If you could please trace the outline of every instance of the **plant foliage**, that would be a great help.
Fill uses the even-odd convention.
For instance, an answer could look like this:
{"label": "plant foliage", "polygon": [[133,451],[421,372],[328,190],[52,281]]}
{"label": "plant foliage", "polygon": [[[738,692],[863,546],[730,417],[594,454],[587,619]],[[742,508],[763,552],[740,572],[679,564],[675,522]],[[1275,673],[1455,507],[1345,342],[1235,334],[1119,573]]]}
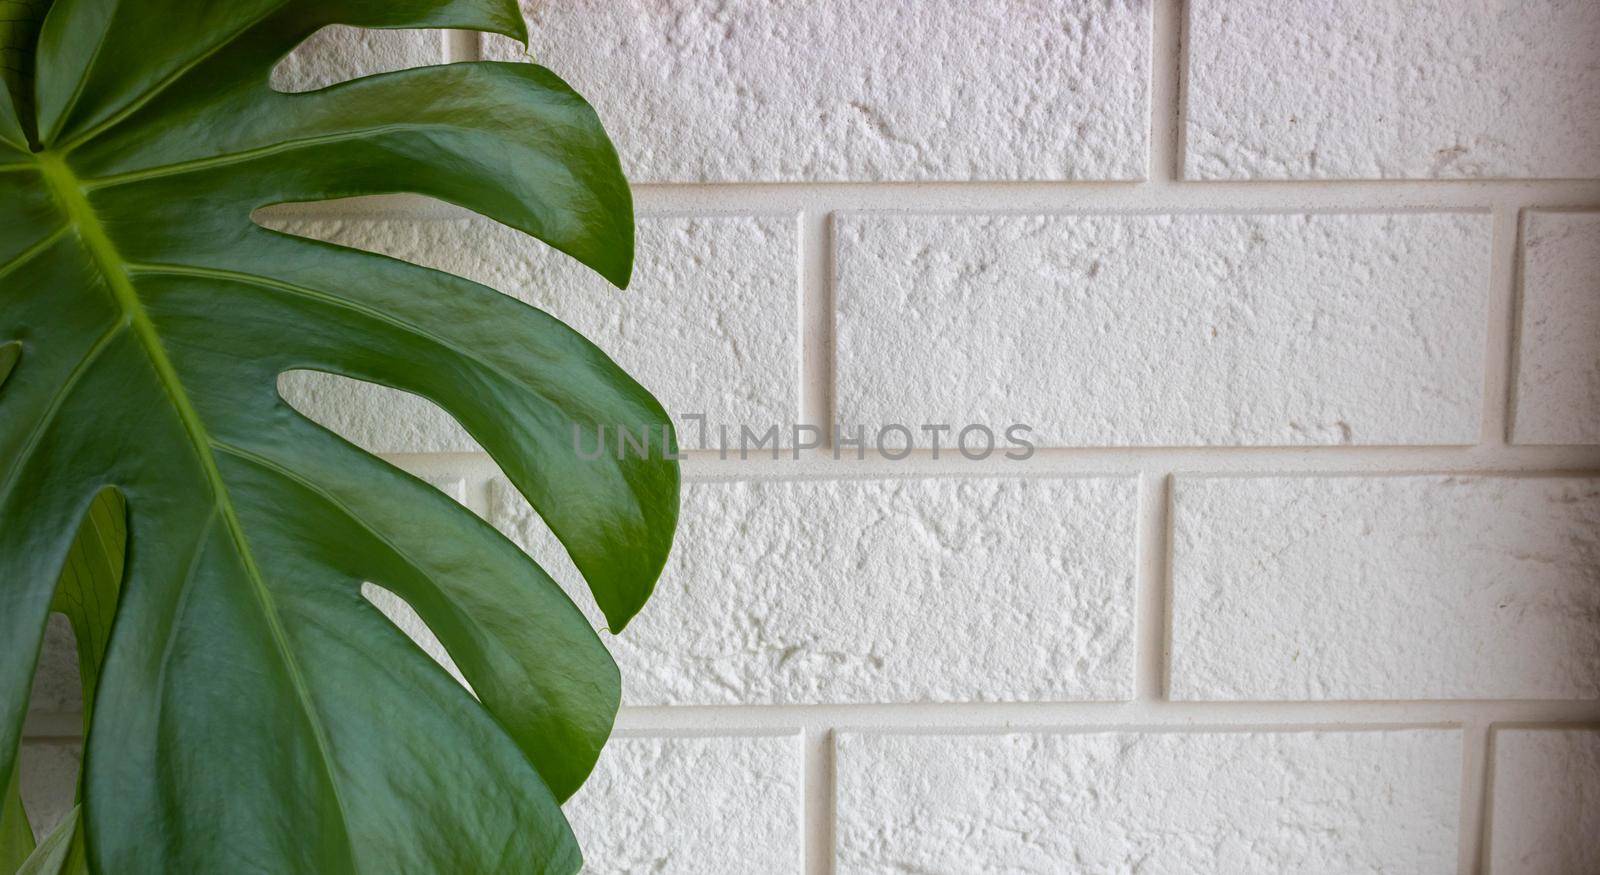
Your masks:
{"label": "plant foliage", "polygon": [[[620,701],[618,672],[595,632],[560,588],[509,541],[444,495],[301,417],[277,396],[277,375],[293,368],[330,372],[413,392],[441,405],[483,445],[566,547],[614,632],[620,631],[648,597],[671,543],[679,489],[669,421],[659,404],[592,344],[552,317],[478,284],[398,261],[266,230],[251,221],[252,210],[274,204],[408,191],[456,204],[533,235],[624,286],[632,265],[632,203],[614,151],[591,108],[550,71],[531,64],[470,63],[395,72],[295,95],[268,86],[273,64],[320,27],[461,28],[525,37],[514,0],[0,0],[0,431],[0,787],[10,788],[0,819],[0,864],[10,870],[33,844],[15,797],[17,753],[42,632],[52,609],[69,615],[79,645],[88,725],[78,810],[27,862],[28,871],[179,872],[571,872],[579,854],[558,806],[590,772]],[[468,693],[360,595],[369,580],[405,598],[443,643],[473,689]],[[646,453],[586,460],[572,450],[572,429],[603,425],[657,436]]]}

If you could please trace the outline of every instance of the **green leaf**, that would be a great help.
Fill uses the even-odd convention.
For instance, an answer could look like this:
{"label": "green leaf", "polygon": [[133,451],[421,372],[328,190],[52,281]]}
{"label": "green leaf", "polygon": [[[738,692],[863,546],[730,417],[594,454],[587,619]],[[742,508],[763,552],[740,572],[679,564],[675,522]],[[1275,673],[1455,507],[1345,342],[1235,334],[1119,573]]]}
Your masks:
{"label": "green leaf", "polygon": [[81,684],[85,729],[89,728],[100,671],[110,639],[125,564],[126,526],[126,501],[114,488],[105,488],[95,497],[79,528],[62,569],[51,603],[51,610],[65,615],[73,629]]}
{"label": "green leaf", "polygon": [[13,341],[8,343],[0,344],[0,384],[3,384],[19,357],[21,349],[21,343]]}
{"label": "green leaf", "polygon": [[[96,496],[78,529],[55,589],[51,609],[65,614],[74,630],[83,695],[85,725],[87,730],[100,666],[103,661],[114,617],[124,564],[126,538],[125,503],[117,490],[106,488]],[[18,770],[13,769],[0,814],[0,872],[59,871],[60,861],[52,862],[53,868],[38,870],[39,860],[54,861],[56,852],[48,840],[35,850],[32,831],[20,798]],[[17,359],[15,344],[0,346],[0,385],[5,379]],[[26,857],[33,865],[21,865]],[[75,808],[71,820],[79,815]]]}
{"label": "green leaf", "polygon": [[83,855],[80,826],[81,806],[75,806],[15,871],[15,875],[73,875],[88,871],[86,859]]}
{"label": "green leaf", "polygon": [[33,832],[22,803],[19,787],[19,775],[13,770],[0,801],[0,873],[15,873],[35,849]]}
{"label": "green leaf", "polygon": [[[610,731],[621,692],[616,669],[592,628],[559,587],[503,536],[443,495],[299,416],[275,392],[280,372],[323,370],[412,392],[443,406],[482,444],[563,542],[613,629],[620,630],[648,598],[672,542],[679,486],[670,421],[658,403],[592,344],[552,317],[470,281],[393,260],[260,229],[249,215],[269,204],[405,191],[447,200],[533,235],[624,286],[632,266],[632,202],[615,154],[591,108],[548,70],[525,64],[463,64],[390,73],[303,94],[274,93],[267,81],[275,61],[322,25],[467,28],[523,36],[512,0],[243,0],[222,4],[56,0],[41,28],[36,53],[38,151],[0,151],[0,341],[16,361],[0,399],[0,751],[15,752],[45,617],[72,597],[55,591],[79,522],[108,486],[126,500],[128,556],[114,624],[98,612],[79,640],[109,640],[97,671],[84,763],[82,829],[92,870],[110,872],[575,871],[579,855],[557,804],[580,786]],[[475,700],[359,594],[368,580],[404,598],[439,638],[477,695]],[[588,460],[573,451],[573,430],[602,426],[651,435],[647,453]],[[15,753],[0,763],[0,780],[13,776]]]}
{"label": "green leaf", "polygon": [[51,0],[0,0],[0,141],[22,151],[27,151],[33,133],[31,128],[33,83],[34,47],[44,18],[51,4]]}

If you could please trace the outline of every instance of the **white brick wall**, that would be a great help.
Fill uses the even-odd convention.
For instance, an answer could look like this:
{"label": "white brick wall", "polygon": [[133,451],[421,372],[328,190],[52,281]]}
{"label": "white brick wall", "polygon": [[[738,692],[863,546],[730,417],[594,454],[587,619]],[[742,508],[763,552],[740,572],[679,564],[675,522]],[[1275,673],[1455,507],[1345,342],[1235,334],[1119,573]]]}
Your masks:
{"label": "white brick wall", "polygon": [[836,223],[838,416],[846,422],[1025,422],[1050,446],[1472,443],[1481,418],[1483,329],[1490,223],[1482,214],[1256,215],[1128,216],[846,216]]}
{"label": "white brick wall", "polygon": [[1456,864],[1461,746],[1457,733],[1437,730],[1310,732],[1019,734],[980,736],[843,735],[838,742],[839,873],[993,871],[1001,861],[1009,871],[1285,873],[1290,872],[1440,872]]}
{"label": "white brick wall", "polygon": [[[532,58],[558,71],[596,103],[618,142],[629,177],[641,182],[1007,179],[1136,179],[1144,176],[1148,110],[1149,4],[1136,0],[1084,3],[1032,3],[1024,9],[1002,2],[932,4],[867,0],[797,3],[644,2],[640,0],[522,0],[530,21]],[[487,54],[496,59],[523,58],[522,47],[496,39]]]}
{"label": "white brick wall", "polygon": [[1185,169],[1196,179],[1593,177],[1600,174],[1600,67],[1594,63],[1594,47],[1600,43],[1600,6],[1588,0],[1534,0],[1512,3],[1489,0],[1351,0],[1335,4],[1320,0],[1194,0],[1189,5]]}
{"label": "white brick wall", "polygon": [[74,806],[78,771],[81,764],[81,744],[75,740],[24,740],[21,762],[20,789],[37,842],[48,834]]}
{"label": "white brick wall", "polygon": [[322,88],[363,75],[437,64],[445,62],[446,42],[440,31],[409,30],[368,30],[333,24],[319,31],[276,65],[271,78],[271,87],[284,92],[303,92]]}
{"label": "white brick wall", "polygon": [[1171,558],[1172,694],[1181,699],[1233,700],[1511,698],[1596,699],[1600,688],[1600,479],[1426,476],[1392,477],[1342,476],[1310,478],[1179,478],[1174,488]]}
{"label": "white brick wall", "polygon": [[1600,213],[1539,212],[1527,213],[1523,227],[1522,294],[1517,353],[1513,439],[1520,444],[1600,444],[1600,346],[1594,339],[1600,336]]}
{"label": "white brick wall", "polygon": [[594,774],[565,809],[588,863],[585,872],[606,873],[684,872],[705,875],[795,872],[800,864],[802,753],[798,734],[772,737],[615,737],[603,752]]}
{"label": "white brick wall", "polygon": [[1600,871],[1600,765],[1600,730],[1498,729],[1493,735],[1492,828],[1489,843],[1489,871],[1495,875],[1511,872],[1538,875]]}
{"label": "white brick wall", "polygon": [[[1133,637],[1136,494],[1132,480],[966,480],[692,483],[685,489],[675,547],[652,605],[622,636],[606,638],[625,676],[626,701],[640,705],[1108,700],[1130,698]],[[582,594],[581,577],[531,509],[505,480],[492,483],[489,519],[525,548],[574,594]]]}
{"label": "white brick wall", "polygon": [[[616,135],[640,213],[635,285],[621,294],[505,228],[411,197],[275,208],[270,225],[470,275],[554,313],[595,339],[678,413],[706,413],[708,441],[687,421],[683,528],[655,600],[613,647],[626,679],[618,739],[569,810],[595,872],[1587,872],[1600,868],[1600,406],[1600,8],[1592,1],[977,0],[957,4],[903,0],[526,0],[536,57],[587,93]],[[559,547],[466,435],[427,402],[329,376],[286,376],[283,393],[312,416],[453,493],[579,590]],[[328,30],[282,64],[274,84],[299,91],[375,70],[481,57],[526,61],[522,48],[474,35]],[[80,717],[66,631],[51,634],[28,728],[26,791],[46,809],[65,811]],[[921,447],[897,462],[850,447],[738,456],[738,429],[827,424],[910,424]],[[1025,459],[967,460],[918,426],[1029,423],[1038,450]],[[401,603],[372,595],[435,656],[438,646]]]}

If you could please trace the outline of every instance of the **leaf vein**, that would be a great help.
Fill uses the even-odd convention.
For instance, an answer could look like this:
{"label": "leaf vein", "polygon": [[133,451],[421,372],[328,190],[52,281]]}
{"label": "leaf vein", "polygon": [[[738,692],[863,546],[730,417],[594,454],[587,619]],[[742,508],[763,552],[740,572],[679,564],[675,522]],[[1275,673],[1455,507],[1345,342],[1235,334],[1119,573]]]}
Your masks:
{"label": "leaf vein", "polygon": [[[144,106],[198,66],[232,44],[240,36],[282,8],[284,4],[280,3],[269,7],[259,16],[244,23],[231,34],[189,62],[179,67],[171,74],[134,99],[128,106],[94,127],[59,147],[62,152],[69,151],[124,120]],[[74,92],[62,111],[51,134],[52,138],[60,133],[60,128],[80,98],[94,64],[104,45],[106,35],[111,31],[107,28],[87,63],[83,67],[83,73],[76,84]]]}
{"label": "leaf vein", "polygon": [[6,277],[11,271],[46,251],[68,231],[71,226],[64,224],[46,236],[20,253],[4,264],[0,266],[0,279]]}
{"label": "leaf vein", "polygon": [[86,189],[94,190],[208,169],[244,163],[258,158],[323,144],[340,142],[404,130],[416,130],[438,126],[407,123],[399,123],[330,134],[283,141],[271,145],[205,158],[146,168],[82,180]]}
{"label": "leaf vein", "polygon": [[111,342],[128,324],[124,321],[118,321],[99,337],[52,396],[43,414],[30,432],[21,450],[13,460],[12,465],[0,487],[0,496],[9,495],[18,477],[71,392]]}
{"label": "leaf vein", "polygon": [[211,268],[177,265],[136,263],[128,265],[130,270],[139,273],[202,277],[228,281],[300,297],[359,314],[434,343],[547,401],[548,397],[540,388],[450,341],[419,326],[373,308],[315,289],[253,275]]}

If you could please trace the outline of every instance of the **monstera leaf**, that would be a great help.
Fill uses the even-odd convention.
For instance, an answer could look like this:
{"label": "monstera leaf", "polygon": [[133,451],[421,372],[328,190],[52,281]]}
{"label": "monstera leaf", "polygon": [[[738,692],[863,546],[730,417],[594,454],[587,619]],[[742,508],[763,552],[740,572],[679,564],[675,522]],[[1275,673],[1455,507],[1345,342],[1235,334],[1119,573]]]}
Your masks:
{"label": "monstera leaf", "polygon": [[[620,630],[648,597],[673,537],[679,483],[670,424],[662,408],[599,350],[553,317],[462,278],[261,228],[250,215],[264,205],[406,191],[458,204],[541,239],[623,286],[632,268],[632,203],[616,157],[593,111],[554,74],[533,64],[461,64],[378,75],[299,95],[269,88],[272,65],[323,25],[470,29],[524,37],[513,0],[54,0],[2,0],[0,96],[0,486],[0,787],[14,787],[18,745],[43,627],[53,608],[73,616],[81,647],[98,648],[77,820],[39,849],[57,855],[80,842],[93,872],[571,872],[579,855],[558,807],[590,771],[619,704],[619,675],[593,629],[559,587],[513,545],[449,498],[301,417],[277,396],[277,375],[296,368],[341,374],[423,395],[451,413],[491,455],[564,544],[613,630]],[[70,569],[87,515],[112,497],[126,527],[125,568],[105,599],[92,600]],[[360,595],[369,580],[405,598],[442,642],[473,689],[466,691]],[[652,436],[647,451],[587,460],[574,451],[573,430],[604,426]]]}

